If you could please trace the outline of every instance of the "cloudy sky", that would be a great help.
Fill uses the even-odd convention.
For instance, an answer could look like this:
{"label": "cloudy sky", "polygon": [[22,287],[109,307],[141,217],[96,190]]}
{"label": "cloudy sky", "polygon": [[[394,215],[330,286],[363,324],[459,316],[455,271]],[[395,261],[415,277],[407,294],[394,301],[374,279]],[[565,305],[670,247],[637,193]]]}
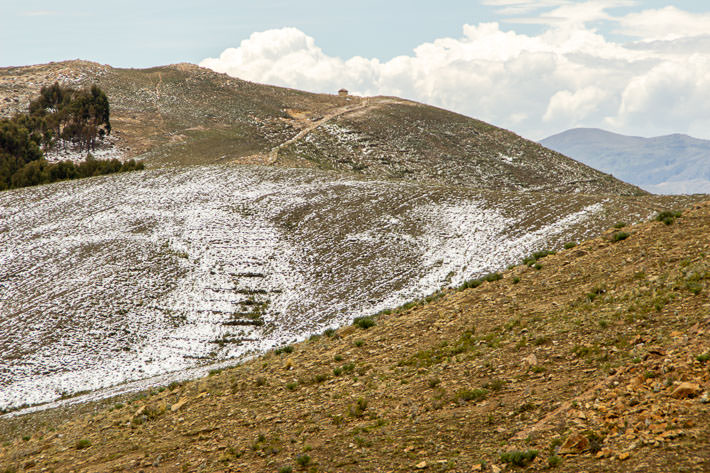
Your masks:
{"label": "cloudy sky", "polygon": [[149,2],[39,1],[11,2],[0,0],[0,66],[19,65],[80,57],[122,67],[140,67],[184,61],[192,62],[245,79],[320,92],[332,92],[342,87],[363,95],[396,95],[447,108],[508,128],[534,140],[577,126],[598,127],[622,133],[649,136],[679,132],[710,139],[710,3],[698,0],[572,0],[386,1],[363,0],[346,2],[313,0],[294,2],[267,0],[256,2],[202,0],[198,2],[157,0]]}

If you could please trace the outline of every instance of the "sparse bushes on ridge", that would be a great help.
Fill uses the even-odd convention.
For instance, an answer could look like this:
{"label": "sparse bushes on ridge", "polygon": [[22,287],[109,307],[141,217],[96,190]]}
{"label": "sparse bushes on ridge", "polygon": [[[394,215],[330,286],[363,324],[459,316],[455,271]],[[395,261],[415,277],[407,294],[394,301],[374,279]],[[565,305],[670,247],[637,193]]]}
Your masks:
{"label": "sparse bushes on ridge", "polygon": [[564,249],[569,249],[573,248],[577,246],[577,243],[575,242],[568,242],[564,244]]}
{"label": "sparse bushes on ridge", "polygon": [[485,282],[492,282],[497,281],[502,279],[504,277],[500,273],[494,272],[496,273],[491,273],[484,276],[480,278],[466,281],[457,288],[458,291],[460,291],[471,288],[475,288],[479,286]]}
{"label": "sparse bushes on ridge", "polygon": [[539,260],[547,256],[556,254],[556,252],[551,250],[543,250],[532,253],[534,254],[528,257],[523,259],[523,264],[528,266],[532,266]]}

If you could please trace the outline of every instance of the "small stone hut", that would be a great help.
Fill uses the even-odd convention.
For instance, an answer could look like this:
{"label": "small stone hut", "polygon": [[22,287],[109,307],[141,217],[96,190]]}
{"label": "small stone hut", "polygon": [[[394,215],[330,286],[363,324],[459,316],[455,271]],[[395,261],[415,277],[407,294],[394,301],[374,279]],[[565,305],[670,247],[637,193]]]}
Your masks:
{"label": "small stone hut", "polygon": [[343,88],[338,91],[338,95],[342,97],[347,97],[349,94],[348,90],[344,88]]}

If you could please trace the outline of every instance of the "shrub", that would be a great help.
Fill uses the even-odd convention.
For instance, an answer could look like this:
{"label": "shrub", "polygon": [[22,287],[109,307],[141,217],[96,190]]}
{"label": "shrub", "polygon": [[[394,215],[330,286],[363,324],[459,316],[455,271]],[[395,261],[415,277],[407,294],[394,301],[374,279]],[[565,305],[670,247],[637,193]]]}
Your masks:
{"label": "shrub", "polygon": [[625,232],[617,232],[613,234],[612,239],[613,242],[618,242],[627,239],[630,235],[629,233]]}
{"label": "shrub", "polygon": [[364,413],[368,406],[368,401],[363,398],[358,398],[354,404],[349,407],[349,414],[353,417],[361,417]]}
{"label": "shrub", "polygon": [[614,228],[619,229],[624,228],[627,224],[624,222],[619,222],[614,225]]}
{"label": "shrub", "polygon": [[287,389],[292,391],[296,389],[297,385],[297,383],[295,382],[287,382],[285,386]]}
{"label": "shrub", "polygon": [[505,383],[505,381],[501,379],[495,379],[490,381],[482,386],[486,389],[490,389],[494,391],[499,391],[504,387]]}
{"label": "shrub", "polygon": [[536,270],[540,270],[542,269],[542,265],[538,263],[535,263],[533,266],[534,269]]}
{"label": "shrub", "polygon": [[525,466],[531,462],[537,457],[538,451],[536,450],[528,450],[522,451],[518,450],[514,450],[501,454],[500,459],[502,462],[511,464],[522,467]]}
{"label": "shrub", "polygon": [[353,325],[365,330],[375,325],[375,323],[374,319],[370,316],[365,316],[361,317],[354,318]]}
{"label": "shrub", "polygon": [[76,448],[79,449],[83,449],[87,448],[91,446],[91,442],[87,439],[81,439],[76,442]]}
{"label": "shrub", "polygon": [[676,218],[678,218],[682,215],[681,212],[675,211],[663,211],[656,216],[655,220],[662,222],[667,225],[673,224]]}
{"label": "shrub", "polygon": [[296,463],[302,467],[303,467],[307,466],[311,461],[311,460],[310,456],[306,454],[303,454],[296,457]]}
{"label": "shrub", "polygon": [[710,360],[710,351],[709,351],[705,353],[697,356],[696,358],[699,362],[704,363]]}
{"label": "shrub", "polygon": [[475,388],[477,389],[460,391],[456,394],[458,399],[464,401],[478,401],[482,400],[486,397],[488,393],[488,389]]}
{"label": "shrub", "polygon": [[512,283],[514,284],[518,284],[520,281],[520,277],[516,276],[514,278],[513,276]]}
{"label": "shrub", "polygon": [[279,355],[283,353],[289,354],[293,352],[294,350],[293,346],[289,345],[286,346],[278,348],[275,350],[275,354]]}
{"label": "shrub", "polygon": [[362,347],[364,344],[364,340],[360,339],[354,341],[354,345],[357,347]]}
{"label": "shrub", "polygon": [[497,273],[491,273],[483,277],[483,280],[488,282],[492,282],[500,280],[503,278],[501,274],[496,272]]}
{"label": "shrub", "polygon": [[336,330],[332,328],[327,328],[322,334],[330,338],[332,338],[335,334],[336,336]]}
{"label": "shrub", "polygon": [[440,383],[441,382],[439,378],[430,378],[427,383],[430,388],[436,388]]}
{"label": "shrub", "polygon": [[283,466],[277,471],[280,473],[291,473],[293,472],[293,468],[290,466]]}
{"label": "shrub", "polygon": [[575,242],[568,242],[564,244],[564,249],[569,249],[573,248],[577,246],[577,243]]}
{"label": "shrub", "polygon": [[266,383],[266,378],[262,376],[258,376],[256,379],[255,384],[256,382],[256,386],[264,386]]}
{"label": "shrub", "polygon": [[560,465],[562,461],[562,458],[556,455],[551,455],[548,459],[548,465],[550,468],[554,468]]}
{"label": "shrub", "polygon": [[328,379],[327,375],[324,373],[319,373],[314,376],[313,381],[315,383],[319,383],[323,382]]}
{"label": "shrub", "polygon": [[338,354],[337,353],[334,357],[334,361],[339,362],[343,360],[343,359],[342,355]]}
{"label": "shrub", "polygon": [[333,372],[334,376],[339,376],[341,375],[343,371],[341,367],[335,367],[334,369],[333,367]]}
{"label": "shrub", "polygon": [[701,292],[702,292],[703,287],[700,283],[693,281],[690,281],[686,282],[686,288],[695,295],[697,295]]}

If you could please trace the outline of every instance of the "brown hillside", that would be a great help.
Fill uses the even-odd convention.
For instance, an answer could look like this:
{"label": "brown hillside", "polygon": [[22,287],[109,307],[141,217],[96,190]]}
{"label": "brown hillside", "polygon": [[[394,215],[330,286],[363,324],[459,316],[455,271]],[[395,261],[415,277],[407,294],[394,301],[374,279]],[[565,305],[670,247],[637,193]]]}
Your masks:
{"label": "brown hillside", "polygon": [[710,203],[695,205],[669,226],[653,220],[624,230],[631,235],[622,240],[615,231],[538,261],[539,267],[518,266],[504,273],[502,278],[377,318],[375,326],[365,330],[354,326],[297,345],[279,354],[271,353],[206,378],[158,390],[123,405],[62,421],[39,414],[1,420],[6,441],[0,449],[0,465],[8,471],[232,471],[251,472],[306,471],[331,472],[392,471],[525,471],[504,462],[510,450],[537,450],[537,457],[526,466],[526,470],[579,471],[710,472],[710,411],[708,407],[710,383],[710,259]]}
{"label": "brown hillside", "polygon": [[381,179],[394,179],[499,190],[546,190],[594,194],[643,195],[644,191],[500,128],[456,113],[402,99],[387,97],[363,97],[316,94],[244,81],[189,64],[182,64],[146,69],[120,69],[83,61],[71,61],[26,67],[0,68],[0,117],[23,111],[42,86],[57,81],[75,86],[99,85],[109,96],[114,137],[124,156],[144,159],[149,166],[221,163],[259,164],[289,167],[313,167]]}

